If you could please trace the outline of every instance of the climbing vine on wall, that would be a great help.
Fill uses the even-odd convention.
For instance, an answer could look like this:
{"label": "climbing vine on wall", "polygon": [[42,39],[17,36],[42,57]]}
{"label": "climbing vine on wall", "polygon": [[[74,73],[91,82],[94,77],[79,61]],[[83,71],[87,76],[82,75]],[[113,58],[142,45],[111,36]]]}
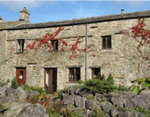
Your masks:
{"label": "climbing vine on wall", "polygon": [[[138,19],[138,23],[134,26],[130,28],[131,30],[132,31],[127,30],[122,32],[128,35],[131,35],[136,42],[138,43],[136,47],[137,52],[141,55],[138,57],[142,58],[142,60],[138,62],[138,71],[140,71],[141,65],[143,61],[150,61],[150,30],[145,29],[144,27],[146,26],[149,27],[145,24],[145,20],[144,18],[142,19]],[[150,66],[150,64],[147,64],[148,70]],[[146,48],[148,49],[144,49],[147,51],[143,51],[143,47]]]}
{"label": "climbing vine on wall", "polygon": [[[43,37],[42,39],[37,39],[33,42],[30,44],[25,43],[27,44],[26,50],[25,48],[26,51],[30,49],[31,50],[35,49],[36,51],[41,47],[44,45],[48,46],[48,51],[52,54],[56,54],[58,51],[52,51],[52,45],[53,47],[51,40],[55,40],[57,35],[63,30],[64,30],[64,27],[59,27],[57,31],[52,34],[48,33],[44,36]],[[60,38],[56,40],[59,40],[59,46],[60,50],[59,51],[65,51],[68,46],[70,47],[70,52],[72,52],[72,54],[68,57],[71,58],[77,58],[77,53],[78,51],[87,52],[91,52],[90,48],[95,45],[92,44],[87,47],[89,48],[79,49],[78,45],[79,47],[79,45],[82,41],[80,39],[80,37],[79,37],[74,44],[68,44],[68,42],[64,39]],[[92,54],[90,56],[94,57],[97,55]]]}

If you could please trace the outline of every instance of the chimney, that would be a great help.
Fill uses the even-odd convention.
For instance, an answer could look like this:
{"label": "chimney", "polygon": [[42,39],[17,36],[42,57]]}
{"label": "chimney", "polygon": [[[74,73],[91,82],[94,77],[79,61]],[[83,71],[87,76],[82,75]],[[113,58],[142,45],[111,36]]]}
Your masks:
{"label": "chimney", "polygon": [[22,21],[29,22],[29,18],[30,14],[29,14],[27,9],[26,8],[25,6],[24,8],[21,12],[20,10],[20,17],[19,21]]}
{"label": "chimney", "polygon": [[121,14],[124,14],[124,9],[121,9]]}

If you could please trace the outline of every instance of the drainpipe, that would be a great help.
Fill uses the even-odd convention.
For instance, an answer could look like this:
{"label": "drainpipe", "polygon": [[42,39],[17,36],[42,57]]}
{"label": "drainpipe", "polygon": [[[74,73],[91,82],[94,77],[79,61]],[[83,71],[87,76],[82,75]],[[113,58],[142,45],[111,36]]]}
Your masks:
{"label": "drainpipe", "polygon": [[[87,81],[87,52],[85,50],[85,81]],[[87,48],[87,44],[88,36],[87,28],[87,24],[85,24],[85,48]]]}

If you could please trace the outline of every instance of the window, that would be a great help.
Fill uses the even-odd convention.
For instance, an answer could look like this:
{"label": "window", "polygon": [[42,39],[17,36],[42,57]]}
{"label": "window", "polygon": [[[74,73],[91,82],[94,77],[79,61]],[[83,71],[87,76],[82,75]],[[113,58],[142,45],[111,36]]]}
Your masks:
{"label": "window", "polygon": [[80,80],[80,68],[69,68],[69,81],[76,81]]}
{"label": "window", "polygon": [[24,39],[18,39],[17,41],[18,45],[17,52],[19,53],[23,53],[24,51]]}
{"label": "window", "polygon": [[102,48],[104,49],[111,48],[111,36],[102,36]]}
{"label": "window", "polygon": [[92,79],[96,77],[96,76],[100,77],[100,68],[92,68]]}
{"label": "window", "polygon": [[58,51],[58,40],[51,40],[52,47],[52,51]]}

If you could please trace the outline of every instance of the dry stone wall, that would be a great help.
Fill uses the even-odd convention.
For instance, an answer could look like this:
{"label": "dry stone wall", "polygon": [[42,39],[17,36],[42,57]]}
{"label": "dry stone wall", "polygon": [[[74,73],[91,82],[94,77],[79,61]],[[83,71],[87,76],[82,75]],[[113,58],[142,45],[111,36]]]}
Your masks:
{"label": "dry stone wall", "polygon": [[[47,32],[52,33],[56,31],[59,27],[53,27],[49,28],[30,29],[16,30],[9,30],[0,32],[0,39],[3,44],[3,46],[0,45],[0,50],[5,57],[1,57],[1,61],[5,61],[6,58],[11,60],[6,61],[4,65],[1,65],[0,69],[0,73],[1,79],[7,79],[7,78],[11,80],[16,74],[16,70],[15,66],[25,66],[27,70],[26,75],[26,83],[31,86],[37,86],[44,87],[44,67],[57,67],[57,85],[59,90],[67,86],[74,84],[75,83],[67,83],[70,81],[68,80],[69,72],[68,67],[77,66],[81,66],[80,73],[81,71],[81,80],[85,80],[85,52],[78,52],[78,58],[74,59],[70,59],[69,56],[71,53],[68,47],[66,51],[59,52],[53,55],[48,52],[46,48],[40,48],[36,54],[34,54],[35,50],[31,50],[21,55],[15,54],[16,52],[17,39],[25,39],[26,42],[29,43],[33,42],[35,38],[42,38]],[[88,35],[88,44],[94,44],[94,47],[91,47],[92,52],[88,53],[87,66],[88,67],[87,72],[87,79],[91,79],[92,76],[91,67],[101,67],[101,74],[105,74],[106,78],[110,74],[112,74],[114,78],[116,85],[122,85],[129,86],[131,85],[130,81],[135,79],[139,77],[144,77],[144,74],[142,73],[138,76],[136,72],[137,68],[137,60],[131,59],[132,53],[134,53],[132,44],[130,49],[124,45],[129,42],[135,43],[131,38],[123,34],[114,34],[122,30],[127,30],[131,27],[137,24],[137,19],[129,19],[127,20],[121,20],[106,22],[88,24],[88,29],[87,27]],[[79,36],[83,42],[79,44],[79,49],[85,49],[85,25],[75,25],[73,26],[65,26],[63,31],[61,31],[59,35],[55,38],[63,38],[69,42],[69,44],[73,44]],[[112,49],[102,49],[102,36],[106,36],[111,34]],[[150,18],[146,18],[146,23],[149,24]],[[90,54],[95,54],[97,57],[91,57]],[[2,48],[7,50],[2,51]],[[147,72],[149,76],[150,72]],[[5,46],[6,43],[6,48]]]}

